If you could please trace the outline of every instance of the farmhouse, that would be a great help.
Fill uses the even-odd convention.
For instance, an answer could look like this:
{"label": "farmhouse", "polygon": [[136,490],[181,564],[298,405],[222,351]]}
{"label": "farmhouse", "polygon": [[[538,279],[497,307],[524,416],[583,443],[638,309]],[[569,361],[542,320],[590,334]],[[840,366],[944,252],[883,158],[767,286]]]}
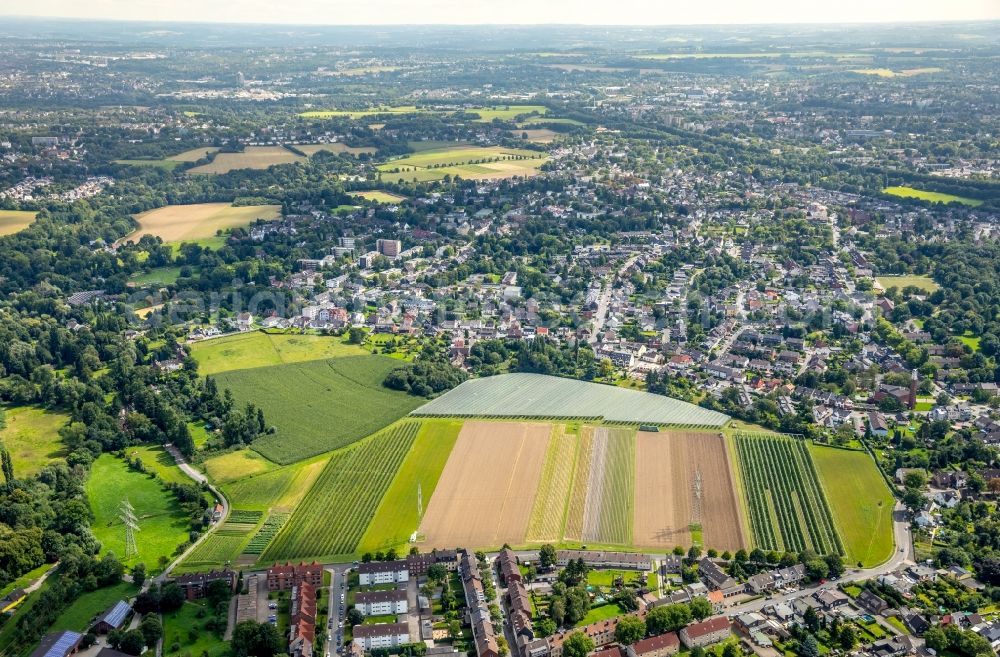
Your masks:
{"label": "farmhouse", "polygon": [[665,657],[676,654],[680,648],[680,641],[676,632],[670,632],[641,640],[631,645],[627,646],[626,651],[628,657]]}
{"label": "farmhouse", "polygon": [[95,624],[95,629],[98,634],[106,634],[112,631],[121,629],[124,625],[132,610],[131,606],[125,601],[119,601],[107,610],[104,613]]}
{"label": "farmhouse", "polygon": [[38,647],[31,653],[30,657],[67,657],[77,652],[80,643],[84,636],[77,632],[67,630],[61,632],[51,633],[45,636],[41,641]]}
{"label": "farmhouse", "polygon": [[355,598],[355,608],[363,614],[367,616],[377,615],[402,614],[408,613],[408,596],[406,590],[389,590],[387,591],[359,592]]}
{"label": "farmhouse", "polygon": [[208,585],[214,581],[224,581],[230,590],[235,590],[237,579],[237,572],[227,569],[217,571],[210,571],[206,573],[194,573],[178,576],[172,580],[177,584],[185,594],[188,600],[200,599],[205,597]]}
{"label": "farmhouse", "polygon": [[561,550],[557,552],[557,566],[564,567],[572,560],[582,559],[590,568],[604,569],[616,569],[648,571],[653,567],[649,555],[622,552],[606,551]]}
{"label": "farmhouse", "polygon": [[719,616],[708,620],[690,625],[680,630],[680,640],[687,648],[702,647],[722,641],[731,635],[731,624],[727,617]]}
{"label": "farmhouse", "polygon": [[322,586],[323,574],[323,567],[314,561],[312,564],[305,564],[293,565],[289,563],[282,565],[276,564],[267,570],[267,582],[269,591],[282,591],[289,590],[298,583],[307,582],[314,587]]}
{"label": "farmhouse", "polygon": [[410,643],[409,628],[409,623],[394,623],[390,624],[356,625],[352,630],[354,644],[366,651],[381,648],[395,648]]}
{"label": "farmhouse", "polygon": [[404,582],[409,580],[409,572],[406,560],[398,560],[394,561],[361,563],[358,567],[359,581],[360,585],[374,585]]}

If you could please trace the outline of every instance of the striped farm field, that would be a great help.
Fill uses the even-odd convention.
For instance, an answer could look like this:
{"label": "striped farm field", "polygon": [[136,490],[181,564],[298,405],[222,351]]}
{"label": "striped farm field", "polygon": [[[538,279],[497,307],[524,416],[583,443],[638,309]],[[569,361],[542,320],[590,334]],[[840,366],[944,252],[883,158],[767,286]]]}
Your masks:
{"label": "striped farm field", "polygon": [[574,466],[576,459],[578,439],[576,435],[566,432],[565,425],[555,425],[546,455],[542,475],[528,527],[527,538],[528,542],[559,542],[562,538],[567,502],[572,488]]}
{"label": "striped farm field", "polygon": [[632,543],[633,525],[632,520],[635,489],[635,430],[599,427],[594,430],[594,438],[587,492],[582,539],[586,542],[605,544],[628,545]]}
{"label": "striped farm field", "polygon": [[746,507],[750,517],[753,545],[766,550],[800,551],[810,548],[820,554],[844,553],[843,545],[819,480],[817,470],[804,441],[789,436],[759,433],[736,433],[733,439],[737,454]]}
{"label": "striped farm field", "polygon": [[243,554],[256,556],[262,554],[273,539],[287,521],[291,514],[284,512],[276,512],[270,514],[262,525],[255,533],[248,543],[243,548]]}
{"label": "striped farm field", "polygon": [[199,545],[192,552],[178,567],[178,572],[189,572],[196,571],[206,568],[213,568],[226,565],[238,556],[247,540],[247,535],[223,533],[219,530],[209,536]]}
{"label": "striped farm field", "polygon": [[564,538],[571,540],[578,541],[582,539],[587,501],[588,487],[588,481],[590,477],[591,459],[594,441],[593,437],[594,433],[592,427],[583,427],[579,433],[576,463],[573,473],[571,492],[567,504],[567,515],[564,532]]}
{"label": "striped farm field", "polygon": [[277,561],[295,559],[329,559],[354,553],[384,495],[389,488],[417,435],[420,423],[405,421],[390,427],[367,439],[334,453],[309,491],[263,554],[262,561]]}

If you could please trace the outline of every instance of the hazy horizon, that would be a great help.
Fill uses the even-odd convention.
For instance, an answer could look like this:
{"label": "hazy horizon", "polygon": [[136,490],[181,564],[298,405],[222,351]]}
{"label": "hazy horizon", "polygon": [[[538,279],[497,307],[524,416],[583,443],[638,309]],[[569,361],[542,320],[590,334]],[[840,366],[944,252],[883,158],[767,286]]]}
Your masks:
{"label": "hazy horizon", "polygon": [[265,0],[218,0],[214,1],[182,0],[164,4],[158,0],[97,0],[86,5],[85,13],[78,2],[67,0],[38,0],[27,7],[8,5],[8,0],[0,1],[0,17],[13,18],[112,20],[154,22],[187,22],[337,26],[447,25],[548,25],[621,26],[823,24],[990,21],[1000,19],[1000,3],[996,0],[957,0],[944,6],[935,0],[844,0],[819,6],[797,0],[769,0],[752,4],[739,0],[713,0],[676,7],[649,0],[621,0],[617,3],[579,2],[552,0],[542,3],[525,0],[507,0],[499,12],[496,3],[477,0],[371,0],[361,4],[344,0],[287,0],[278,6]]}

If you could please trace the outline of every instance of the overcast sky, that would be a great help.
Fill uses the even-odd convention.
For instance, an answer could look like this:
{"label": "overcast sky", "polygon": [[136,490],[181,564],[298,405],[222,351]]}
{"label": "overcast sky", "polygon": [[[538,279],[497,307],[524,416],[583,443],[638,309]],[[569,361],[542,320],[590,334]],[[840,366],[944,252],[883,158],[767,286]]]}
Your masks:
{"label": "overcast sky", "polygon": [[21,15],[107,19],[353,25],[390,24],[502,24],[569,23],[621,25],[874,22],[1000,19],[1000,0],[593,0],[85,0],[0,0],[0,15]]}

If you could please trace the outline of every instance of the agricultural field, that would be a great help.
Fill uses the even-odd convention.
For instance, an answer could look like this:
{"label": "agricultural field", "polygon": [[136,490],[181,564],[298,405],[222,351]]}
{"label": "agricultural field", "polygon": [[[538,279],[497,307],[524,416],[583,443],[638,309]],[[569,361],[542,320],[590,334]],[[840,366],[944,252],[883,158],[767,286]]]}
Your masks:
{"label": "agricultural field", "polygon": [[233,206],[227,203],[203,203],[186,205],[170,205],[138,214],[134,218],[139,226],[135,231],[122,239],[121,244],[130,241],[137,242],[142,235],[149,234],[159,237],[166,243],[192,241],[215,236],[218,231],[226,231],[234,228],[246,226],[258,219],[269,220],[280,218],[280,206],[275,205],[257,206]]}
{"label": "agricultural field", "polygon": [[268,471],[261,474],[247,474],[236,480],[222,485],[222,489],[236,507],[260,511],[275,510],[291,510],[297,505],[308,491],[330,458],[324,455]]}
{"label": "agricultural field", "polygon": [[28,227],[35,219],[37,213],[33,211],[0,210],[0,236],[10,235],[21,231]]}
{"label": "agricultural field", "polygon": [[689,547],[692,543],[691,526],[700,526],[703,547],[721,550],[736,550],[749,546],[743,531],[744,523],[740,515],[740,504],[735,491],[725,439],[719,433],[699,432],[671,432],[655,433],[639,432],[637,437],[636,480],[635,518],[635,545],[668,549],[678,545]]}
{"label": "agricultural field", "polygon": [[266,169],[275,165],[287,164],[304,161],[304,158],[281,146],[247,146],[243,152],[236,153],[224,152],[216,153],[213,161],[190,169],[189,173],[212,174],[224,174],[234,170],[245,169]]}
{"label": "agricultural field", "polygon": [[883,562],[891,556],[894,549],[892,519],[895,499],[871,458],[865,452],[840,449],[812,444],[808,448],[816,467],[821,484],[831,508],[836,526],[842,539],[848,562],[861,564],[865,567],[871,567]]}
{"label": "agricultural field", "polygon": [[882,189],[882,192],[889,195],[907,198],[912,198],[935,203],[950,203],[954,202],[973,207],[977,207],[983,204],[981,200],[964,197],[943,193],[917,189],[912,187],[904,186],[893,186]]}
{"label": "agricultural field", "polygon": [[113,163],[132,166],[161,168],[167,170],[171,170],[184,163],[196,162],[207,157],[211,154],[219,151],[220,147],[202,147],[191,149],[170,157],[162,159],[131,159],[115,160]]}
{"label": "agricultural field", "polygon": [[191,345],[192,355],[198,363],[200,374],[207,376],[228,371],[357,355],[368,353],[360,346],[348,344],[343,338],[315,335],[276,333],[253,331],[197,342]]}
{"label": "agricultural field", "polygon": [[875,68],[851,69],[849,72],[862,75],[866,75],[884,78],[905,77],[910,77],[918,75],[942,72],[944,69],[933,67],[927,67],[923,68],[905,69],[896,71],[888,68]]}
{"label": "agricultural field", "polygon": [[838,553],[843,554],[844,548],[817,474],[817,470],[804,440],[773,434],[739,432],[734,435],[732,441],[737,455],[746,508],[750,519],[753,545],[765,550],[796,551],[811,549],[821,554]]}
{"label": "agricultural field", "polygon": [[187,572],[197,572],[223,566],[235,560],[248,540],[248,536],[244,534],[226,533],[221,529],[212,533],[193,550],[175,570],[179,574]]}
{"label": "agricultural field", "polygon": [[722,427],[730,418],[726,415],[663,396],[606,385],[538,374],[516,373],[469,380],[417,409],[412,415],[430,417],[489,417],[519,419],[535,418],[544,419],[584,419],[626,423],[645,423],[708,428]]}
{"label": "agricultural field", "polygon": [[[596,426],[593,430],[593,439],[583,518],[581,541],[587,543],[631,545],[633,533],[633,511],[635,496],[635,432],[630,429],[615,429]],[[580,491],[574,491],[574,495],[579,495]]]}
{"label": "agricultural field", "polygon": [[548,128],[527,129],[518,129],[510,131],[512,136],[519,139],[524,139],[533,143],[546,144],[551,143],[561,134]]}
{"label": "agricultural field", "polygon": [[388,204],[398,203],[406,199],[407,197],[387,192],[375,190],[371,191],[356,192],[351,194],[352,196],[366,200],[381,203],[390,203]]}
{"label": "agricultural field", "polygon": [[51,412],[35,406],[5,408],[6,427],[0,430],[0,441],[10,453],[16,476],[21,477],[36,474],[46,465],[64,457],[66,452],[58,434],[59,429],[66,425],[69,419],[68,415],[58,412]]}
{"label": "agricultural field", "polygon": [[243,449],[223,453],[205,460],[202,464],[204,471],[214,482],[225,483],[271,471],[275,465],[257,453],[249,449]]}
{"label": "agricultural field", "polygon": [[365,355],[264,367],[221,373],[215,377],[220,390],[230,389],[238,406],[251,402],[263,409],[268,423],[276,428],[275,432],[258,438],[251,447],[270,460],[282,464],[287,464],[345,446],[373,433],[395,421],[420,405],[423,400],[403,392],[386,388],[381,383],[389,372],[400,365],[398,360],[379,355]]}
{"label": "agricultural field", "polygon": [[880,276],[875,279],[884,290],[895,286],[899,291],[910,286],[916,287],[930,294],[940,288],[938,285],[930,276],[910,275],[902,275],[900,276]]}
{"label": "agricultural field", "polygon": [[[91,527],[96,539],[102,544],[102,552],[113,552],[127,567],[141,562],[154,569],[160,556],[172,556],[179,546],[187,542],[190,525],[189,518],[179,509],[173,496],[156,480],[147,475],[130,470],[124,461],[110,454],[102,454],[92,465],[85,489],[94,520]],[[119,517],[122,502],[127,499],[131,503],[138,521],[139,531],[136,535],[138,555],[125,560],[125,540],[123,527]]]}
{"label": "agricultural field", "polygon": [[273,539],[291,516],[291,512],[274,512],[269,514],[264,522],[243,549],[242,554],[253,558],[254,562],[262,554]]}
{"label": "agricultural field", "polygon": [[524,544],[534,498],[542,472],[551,430],[549,424],[468,421],[464,424],[426,511],[421,527],[427,548],[472,545],[484,547],[498,546],[506,542],[517,545]]}
{"label": "agricultural field", "polygon": [[526,540],[530,542],[555,543],[562,540],[565,523],[567,501],[571,495],[578,443],[578,436],[573,433],[567,433],[565,425],[554,425],[545,459],[542,474],[528,526]]}
{"label": "agricultural field", "polygon": [[545,154],[530,150],[496,147],[450,146],[445,148],[426,150],[389,161],[379,166],[380,176],[383,180],[396,181],[416,179],[421,180],[443,179],[445,175],[458,176],[468,179],[498,179],[516,176],[533,176],[547,159]]}
{"label": "agricultural field", "polygon": [[377,149],[373,147],[352,147],[339,142],[333,143],[297,145],[293,147],[311,157],[320,151],[338,154],[348,154],[352,155],[369,154],[374,154]]}
{"label": "agricultural field", "polygon": [[517,117],[531,114],[536,115],[545,115],[548,111],[547,106],[537,105],[507,105],[487,108],[481,108],[465,110],[466,113],[478,115],[481,122],[491,122],[497,119],[504,121],[514,121]]}
{"label": "agricultural field", "polygon": [[420,425],[416,422],[403,421],[359,443],[334,453],[314,484],[280,531],[263,553],[262,561],[279,561],[289,559],[323,559],[355,553],[369,523],[416,438]]}
{"label": "agricultural field", "polygon": [[352,119],[356,119],[387,114],[410,114],[426,112],[430,110],[412,106],[398,106],[394,107],[382,106],[359,111],[351,110],[331,110],[309,111],[300,113],[299,116],[306,118],[317,118],[321,119],[346,117]]}
{"label": "agricultural field", "polygon": [[445,466],[457,440],[462,426],[462,421],[440,420],[426,420],[421,422],[421,427],[411,448],[383,499],[368,529],[357,548],[359,552],[377,551],[403,547],[413,532],[417,530],[419,522],[417,511],[417,493],[418,485],[425,504],[431,500]]}

